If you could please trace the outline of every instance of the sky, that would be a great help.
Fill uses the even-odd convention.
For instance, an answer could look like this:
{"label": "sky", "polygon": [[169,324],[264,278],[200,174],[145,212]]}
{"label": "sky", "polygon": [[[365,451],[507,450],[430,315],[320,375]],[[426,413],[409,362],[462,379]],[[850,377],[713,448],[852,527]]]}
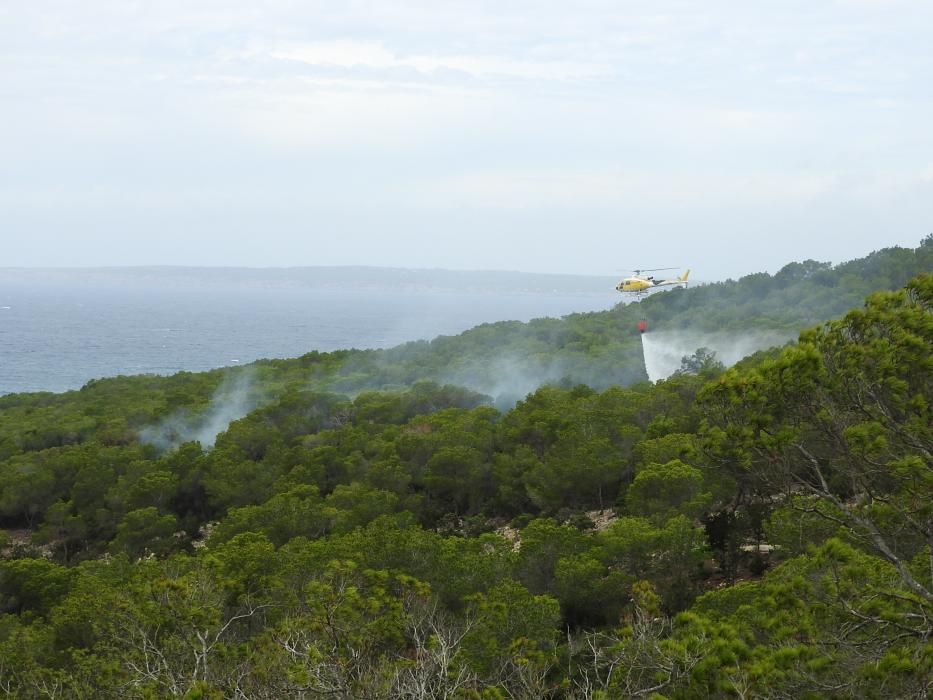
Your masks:
{"label": "sky", "polygon": [[650,267],[689,267],[703,280],[779,269],[790,260],[844,261],[890,245],[916,246],[933,228],[933,6],[928,0],[600,1],[447,1],[185,0],[0,0],[0,267],[174,264],[230,266],[357,265],[605,274]]}

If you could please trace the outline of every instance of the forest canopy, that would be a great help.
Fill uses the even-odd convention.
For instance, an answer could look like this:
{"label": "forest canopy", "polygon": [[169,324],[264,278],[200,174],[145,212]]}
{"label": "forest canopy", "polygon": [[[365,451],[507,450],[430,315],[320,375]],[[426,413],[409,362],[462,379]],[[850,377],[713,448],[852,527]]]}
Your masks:
{"label": "forest canopy", "polygon": [[[888,249],[843,265],[792,262],[777,273],[660,294],[607,312],[482,326],[460,335],[385,350],[318,353],[211,372],[100,379],[74,392],[0,396],[0,691],[11,697],[485,698],[927,697],[933,682],[933,420],[933,237],[914,250]],[[666,380],[648,383],[636,323],[647,316],[654,328],[694,328],[706,331],[782,330],[799,339],[727,367],[699,348]]]}

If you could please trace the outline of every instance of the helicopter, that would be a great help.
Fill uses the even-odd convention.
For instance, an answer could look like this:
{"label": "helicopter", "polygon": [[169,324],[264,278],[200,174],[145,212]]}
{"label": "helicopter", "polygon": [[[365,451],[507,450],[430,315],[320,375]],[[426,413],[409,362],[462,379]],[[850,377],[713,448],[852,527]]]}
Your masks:
{"label": "helicopter", "polygon": [[636,295],[645,295],[651,290],[660,287],[682,286],[687,288],[690,269],[678,277],[671,279],[657,279],[653,276],[644,273],[664,271],[678,268],[656,268],[652,269],[635,269],[632,276],[624,278],[616,287],[617,291],[624,293],[632,293]]}

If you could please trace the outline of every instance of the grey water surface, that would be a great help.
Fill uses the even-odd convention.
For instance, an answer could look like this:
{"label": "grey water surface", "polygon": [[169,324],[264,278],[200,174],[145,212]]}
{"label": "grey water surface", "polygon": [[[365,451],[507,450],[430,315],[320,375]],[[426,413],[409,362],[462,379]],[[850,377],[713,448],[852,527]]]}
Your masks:
{"label": "grey water surface", "polygon": [[355,289],[298,287],[216,286],[174,286],[149,279],[139,284],[102,280],[58,279],[26,278],[0,279],[0,393],[78,389],[90,379],[123,374],[170,374],[183,370],[194,371],[245,363],[261,358],[294,357],[313,350],[326,351],[347,348],[383,348],[418,339],[455,334],[487,321],[520,320],[611,308],[618,300],[610,288],[605,293],[533,290],[529,291],[371,288]]}

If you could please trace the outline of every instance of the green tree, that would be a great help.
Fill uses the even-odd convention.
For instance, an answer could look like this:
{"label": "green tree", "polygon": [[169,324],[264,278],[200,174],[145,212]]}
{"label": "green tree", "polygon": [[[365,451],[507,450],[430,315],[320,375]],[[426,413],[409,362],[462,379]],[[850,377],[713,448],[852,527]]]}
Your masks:
{"label": "green tree", "polygon": [[933,506],[928,496],[933,490],[933,432],[929,404],[933,386],[933,277],[922,275],[901,292],[872,295],[863,309],[850,312],[845,318],[804,334],[800,344],[748,373],[731,372],[705,390],[702,397],[711,417],[705,431],[705,449],[723,468],[732,469],[740,480],[744,471],[773,493],[804,493],[812,498],[787,501],[845,528],[862,543],[896,567],[906,586],[927,605],[933,604],[933,588],[913,573],[909,561],[921,552],[933,558]]}
{"label": "green tree", "polygon": [[74,574],[72,570],[45,560],[24,558],[8,561],[0,561],[0,604],[3,610],[19,614],[25,611],[32,611],[41,615],[47,614],[69,590]]}
{"label": "green tree", "polygon": [[131,557],[139,557],[148,553],[156,555],[165,554],[177,548],[178,544],[173,536],[177,529],[177,519],[173,514],[160,515],[157,508],[151,506],[128,512],[119,525],[110,549],[115,552],[124,552]]}
{"label": "green tree", "polygon": [[703,477],[700,471],[678,460],[673,460],[665,464],[648,464],[637,473],[634,481],[627,491],[626,502],[628,511],[635,515],[641,515],[653,518],[662,523],[677,514],[682,514],[690,518],[698,518],[705,512],[711,501],[711,495],[703,491]]}
{"label": "green tree", "polygon": [[549,596],[533,596],[520,584],[514,581],[503,581],[485,594],[479,594],[471,599],[468,614],[474,622],[463,640],[463,651],[470,665],[487,685],[507,687],[514,697],[546,697],[550,694],[546,679],[556,660],[557,625],[560,615],[558,602]]}

